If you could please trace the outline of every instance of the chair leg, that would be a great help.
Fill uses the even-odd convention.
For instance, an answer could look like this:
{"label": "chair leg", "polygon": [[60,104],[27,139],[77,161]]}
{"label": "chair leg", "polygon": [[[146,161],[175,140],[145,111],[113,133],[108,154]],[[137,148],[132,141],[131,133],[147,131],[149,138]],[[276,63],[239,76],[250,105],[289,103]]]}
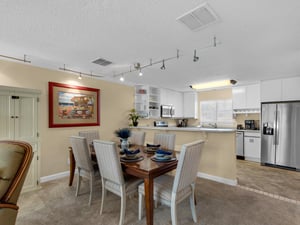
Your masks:
{"label": "chair leg", "polygon": [[143,195],[142,193],[139,193],[139,200],[138,215],[138,219],[141,220],[143,215],[144,202]]}
{"label": "chair leg", "polygon": [[195,186],[194,184],[190,185],[192,186],[192,189],[191,194],[189,200],[190,198],[190,206],[192,214],[193,220],[196,224],[197,222],[197,218],[195,206]]}
{"label": "chair leg", "polygon": [[75,196],[77,197],[79,193],[80,186],[81,182],[81,177],[80,173],[81,169],[79,167],[78,170],[78,174],[77,178],[78,176],[77,183]]}
{"label": "chair leg", "polygon": [[102,178],[102,196],[100,210],[100,215],[102,215],[103,207],[106,194],[105,180]]}
{"label": "chair leg", "polygon": [[121,203],[120,218],[119,225],[123,225],[125,216],[126,206],[126,195],[125,188],[123,185],[121,188],[120,186],[121,196]]}
{"label": "chair leg", "polygon": [[172,193],[171,208],[171,215],[172,225],[177,225],[177,215],[176,211],[177,211],[176,199],[173,195]]}
{"label": "chair leg", "polygon": [[93,191],[94,181],[94,177],[93,172],[90,172],[90,183],[89,181],[90,185],[90,190],[89,203],[89,207],[91,204]]}

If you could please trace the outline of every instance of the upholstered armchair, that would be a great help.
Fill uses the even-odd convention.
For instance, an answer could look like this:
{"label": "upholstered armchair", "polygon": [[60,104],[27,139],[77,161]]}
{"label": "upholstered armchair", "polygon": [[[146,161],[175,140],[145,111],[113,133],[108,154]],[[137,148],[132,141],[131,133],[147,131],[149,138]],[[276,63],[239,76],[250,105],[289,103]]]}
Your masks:
{"label": "upholstered armchair", "polygon": [[17,141],[0,141],[0,218],[1,224],[10,225],[14,225],[15,223],[18,211],[18,207],[17,202],[25,179],[31,162],[32,161],[33,153],[31,145],[25,142]]}

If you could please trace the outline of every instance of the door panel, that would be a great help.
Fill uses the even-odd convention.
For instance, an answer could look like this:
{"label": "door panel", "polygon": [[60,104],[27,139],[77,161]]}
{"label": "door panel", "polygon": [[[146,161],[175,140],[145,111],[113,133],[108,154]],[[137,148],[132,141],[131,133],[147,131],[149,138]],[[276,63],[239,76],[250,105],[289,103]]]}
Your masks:
{"label": "door panel", "polygon": [[[262,125],[261,144],[261,162],[264,163],[275,164],[275,131],[274,133],[276,126],[275,122],[276,120],[276,104],[262,104],[261,115],[262,113]],[[269,132],[269,131],[273,131],[274,132]]]}

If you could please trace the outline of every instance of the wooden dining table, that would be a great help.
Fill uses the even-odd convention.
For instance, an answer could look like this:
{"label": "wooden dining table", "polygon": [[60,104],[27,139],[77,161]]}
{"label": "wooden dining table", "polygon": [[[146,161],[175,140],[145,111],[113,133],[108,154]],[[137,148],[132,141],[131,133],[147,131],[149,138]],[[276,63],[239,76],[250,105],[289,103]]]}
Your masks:
{"label": "wooden dining table", "polygon": [[[174,160],[158,162],[154,161],[152,158],[154,154],[154,151],[147,151],[147,149],[150,150],[150,149],[144,146],[133,146],[132,149],[140,149],[139,156],[143,156],[143,160],[135,162],[134,161],[128,162],[121,161],[123,171],[126,173],[136,177],[144,179],[145,199],[146,217],[147,225],[153,225],[154,200],[153,195],[153,186],[154,178],[176,169],[178,161]],[[70,176],[69,185],[72,185],[75,169],[75,162],[74,157],[72,154],[72,148],[69,148],[70,154]],[[174,158],[176,153],[173,153]]]}

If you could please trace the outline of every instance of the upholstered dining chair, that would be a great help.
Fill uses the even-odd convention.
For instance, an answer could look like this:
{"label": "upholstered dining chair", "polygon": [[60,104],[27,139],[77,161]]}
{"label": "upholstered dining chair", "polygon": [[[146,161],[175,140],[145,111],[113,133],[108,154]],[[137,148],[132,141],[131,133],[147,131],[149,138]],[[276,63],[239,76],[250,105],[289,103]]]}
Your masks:
{"label": "upholstered dining chair", "polygon": [[[177,225],[177,205],[185,199],[189,197],[190,206],[192,214],[193,220],[196,224],[197,220],[195,205],[195,200],[194,196],[195,190],[195,185],[199,163],[200,163],[201,152],[204,141],[200,140],[195,142],[183,145],[179,157],[178,164],[175,177],[170,175],[163,175],[158,177],[154,179],[154,185],[153,183],[154,193],[153,191],[154,200],[171,207],[171,215],[172,225]],[[139,195],[139,221],[142,217],[143,200],[144,192],[144,184],[140,184],[138,189]]]}
{"label": "upholstered dining chair", "polygon": [[90,156],[90,152],[88,146],[87,140],[85,137],[75,136],[71,136],[70,139],[71,144],[78,172],[78,176],[76,190],[76,194],[74,195],[78,196],[80,189],[82,174],[81,175],[82,170],[88,173],[89,174],[90,188],[89,205],[91,205],[92,196],[94,183],[95,183],[95,175],[96,171],[94,170],[94,166]]}
{"label": "upholstered dining chair", "polygon": [[170,150],[174,150],[175,146],[175,140],[176,136],[175,134],[159,133],[155,133],[153,142],[156,146],[157,145],[159,144],[161,148],[170,149]]}
{"label": "upholstered dining chair", "polygon": [[144,145],[145,139],[145,132],[143,131],[131,131],[131,135],[129,139],[130,143],[136,145]]}
{"label": "upholstered dining chair", "polygon": [[93,142],[93,140],[100,139],[99,131],[97,130],[89,130],[85,131],[79,131],[78,134],[79,136],[84,137],[87,139],[88,146],[90,150],[90,152],[92,152],[92,148],[91,150],[90,146]]}
{"label": "upholstered dining chair", "polygon": [[140,183],[142,183],[142,180],[131,176],[125,178],[122,171],[121,166],[120,160],[119,153],[116,148],[116,144],[114,142],[99,140],[94,140],[94,146],[101,175],[102,181],[102,197],[100,211],[100,216],[103,211],[103,207],[107,190],[121,197],[121,207],[120,214],[119,225],[123,225],[125,216],[126,206],[126,197],[138,192],[137,191],[137,188]]}
{"label": "upholstered dining chair", "polygon": [[32,148],[30,144],[25,142],[19,141],[9,141],[4,140],[0,142],[0,224],[10,225],[14,225],[15,223],[18,212],[18,207],[17,202],[21,191],[32,160],[33,154]]}

